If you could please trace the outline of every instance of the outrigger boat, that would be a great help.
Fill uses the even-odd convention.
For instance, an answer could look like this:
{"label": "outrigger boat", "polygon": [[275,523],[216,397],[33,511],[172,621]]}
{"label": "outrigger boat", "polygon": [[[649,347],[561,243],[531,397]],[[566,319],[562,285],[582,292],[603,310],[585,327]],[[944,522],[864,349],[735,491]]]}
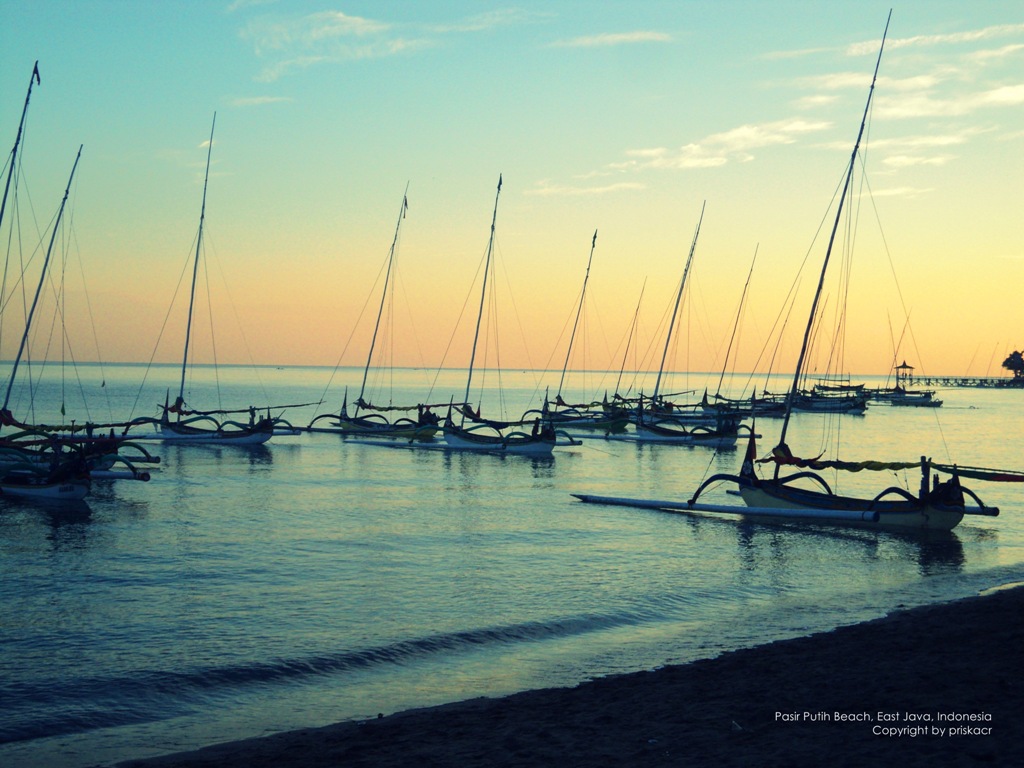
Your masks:
{"label": "outrigger boat", "polygon": [[523,415],[524,422],[540,417],[542,423],[554,429],[591,434],[595,432],[618,433],[625,431],[630,421],[627,414],[610,412],[607,408],[607,399],[603,402],[577,403],[568,403],[561,397],[571,358],[576,335],[586,299],[586,291],[598,233],[594,231],[583,283],[568,344],[557,391],[553,400],[549,398],[546,390],[542,408],[528,410]]}
{"label": "outrigger boat", "polygon": [[698,445],[725,448],[735,445],[742,416],[731,414],[714,414],[704,410],[699,402],[689,406],[680,406],[667,400],[661,393],[661,384],[681,302],[687,283],[704,214],[703,206],[693,237],[679,285],[666,337],[653,395],[645,399],[642,393],[632,415],[634,426],[634,434],[617,436],[605,435],[609,438],[665,444]]}
{"label": "outrigger boat", "polygon": [[[371,369],[378,336],[395,265],[395,259],[401,225],[408,211],[407,190],[406,190],[389,252],[379,307],[358,397],[354,402],[355,410],[351,416],[348,411],[348,394],[347,387],[340,412],[317,415],[312,419],[305,431],[338,433],[346,437],[396,438],[430,442],[440,428],[440,420],[432,409],[441,408],[445,405],[418,404],[413,406],[379,406],[365,400],[368,376]],[[403,414],[395,418],[388,417],[391,412]],[[415,419],[405,415],[414,411],[416,415]]]}
{"label": "outrigger boat", "polygon": [[480,329],[487,293],[488,278],[492,260],[498,204],[503,179],[499,176],[483,274],[481,296],[467,377],[464,405],[458,409],[459,423],[455,422],[454,407],[450,406],[442,426],[444,441],[448,447],[457,450],[519,454],[534,456],[550,456],[558,438],[556,431],[548,425],[541,424],[539,417],[534,422],[530,432],[523,431],[521,422],[514,425],[520,427],[510,432],[503,429],[507,423],[486,422],[479,420],[479,408],[467,426],[467,412],[472,413],[469,403]]}
{"label": "outrigger boat", "polygon": [[[208,146],[201,208],[195,253],[192,266],[192,277],[179,391],[173,403],[169,403],[169,393],[162,406],[160,418],[140,417],[125,424],[125,435],[131,427],[146,425],[155,426],[156,433],[136,436],[137,440],[157,440],[182,444],[205,444],[250,446],[264,444],[275,435],[294,435],[300,432],[281,418],[271,416],[269,406],[264,415],[254,406],[238,409],[201,410],[190,407],[185,400],[185,387],[188,368],[194,305],[200,258],[202,250],[208,180],[216,119],[214,114]],[[221,417],[248,413],[248,422]],[[276,408],[303,407],[297,406],[275,406]]]}
{"label": "outrigger boat", "polygon": [[[829,261],[839,224],[844,201],[849,193],[857,155],[864,132],[885,40],[884,33],[867,102],[850,160],[844,185],[804,335],[778,444],[767,458],[758,459],[754,434],[750,436],[740,475],[716,474],[705,480],[688,500],[676,502],[573,494],[587,503],[616,504],[683,512],[731,513],[747,517],[789,522],[835,524],[876,529],[906,531],[949,531],[959,524],[965,515],[997,516],[998,508],[985,505],[976,495],[960,484],[961,470],[956,467],[934,464],[925,456],[918,462],[852,462],[803,459],[794,456],[785,441]],[[919,491],[916,496],[899,487],[889,487],[869,499],[837,495],[816,470],[831,469],[851,471],[908,469],[920,465],[921,475]],[[700,495],[711,486],[721,482],[735,483],[746,507],[699,502]],[[1024,481],[1024,473],[977,469],[970,471],[970,476],[989,480]],[[775,463],[774,477],[762,478],[755,473],[755,463]],[[951,478],[941,481],[931,473],[932,468],[950,473]],[[802,471],[786,476],[779,475],[782,467],[794,467]],[[793,484],[804,479],[815,485],[810,489]]]}

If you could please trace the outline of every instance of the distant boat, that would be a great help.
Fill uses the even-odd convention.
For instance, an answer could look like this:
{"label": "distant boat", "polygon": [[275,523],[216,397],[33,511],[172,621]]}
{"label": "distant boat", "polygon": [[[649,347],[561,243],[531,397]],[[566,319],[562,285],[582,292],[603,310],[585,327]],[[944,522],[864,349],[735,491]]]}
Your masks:
{"label": "distant boat", "polygon": [[661,385],[679,311],[696,249],[704,213],[702,207],[680,281],[666,335],[665,342],[653,393],[649,398],[640,395],[632,414],[634,429],[633,435],[624,435],[617,438],[642,442],[687,445],[701,445],[719,448],[728,447],[736,443],[741,416],[715,414],[703,409],[700,403],[681,405],[669,401],[661,391]]}
{"label": "distant boat", "polygon": [[900,407],[940,407],[944,401],[936,398],[934,390],[913,389],[911,384],[913,368],[904,360],[901,364],[895,367],[896,375],[896,386],[873,389],[869,393],[869,397],[872,402],[880,403]]}
{"label": "distant boat", "polygon": [[558,430],[592,433],[594,432],[617,433],[625,431],[630,421],[627,413],[621,412],[611,412],[607,407],[607,401],[569,404],[563,399],[562,392],[571,357],[579,322],[585,303],[587,286],[597,238],[596,229],[593,236],[582,288],[557,390],[553,400],[549,398],[546,391],[542,408],[529,410],[524,413],[523,422],[540,417],[541,423]]}
{"label": "distant boat", "polygon": [[[374,353],[394,268],[394,264],[400,229],[408,208],[407,191],[403,198],[392,244],[388,256],[387,267],[377,317],[358,396],[354,403],[355,411],[351,416],[348,411],[347,389],[340,411],[336,414],[324,414],[314,417],[306,429],[312,432],[330,432],[348,436],[396,438],[423,441],[432,440],[439,429],[440,420],[431,409],[443,405],[379,406],[364,400],[368,376],[373,364]],[[391,412],[405,414],[416,411],[416,419],[403,415],[393,418],[388,417]]]}
{"label": "distant boat", "polygon": [[[196,443],[247,446],[264,444],[276,434],[295,434],[296,430],[280,419],[271,417],[269,407],[265,414],[254,406],[235,409],[198,410],[185,402],[185,386],[188,369],[194,305],[200,257],[202,248],[207,189],[216,117],[214,113],[208,147],[198,233],[194,258],[179,391],[172,404],[169,400],[169,393],[162,406],[160,419],[143,417],[132,420],[127,426],[153,425],[159,430],[155,435],[139,435],[136,439],[153,439],[182,444]],[[244,414],[249,416],[247,422],[227,417]]]}
{"label": "distant boat", "polygon": [[[550,456],[559,437],[551,426],[542,424],[538,416],[527,432],[521,423],[488,422],[480,419],[478,410],[467,422],[467,414],[473,414],[469,403],[480,329],[487,295],[488,280],[491,269],[498,204],[503,179],[499,176],[483,275],[480,304],[468,370],[464,405],[456,410],[454,404],[450,406],[442,425],[444,441],[449,448],[458,450],[530,455],[535,456]],[[459,416],[457,424],[454,416],[457,412]]]}
{"label": "distant boat", "polygon": [[[850,160],[813,302],[811,306],[778,444],[768,458],[758,460],[755,437],[751,434],[739,475],[716,474],[704,481],[688,500],[679,502],[636,499],[621,499],[581,494],[576,496],[585,502],[620,504],[687,512],[725,512],[750,517],[791,522],[836,524],[870,528],[904,530],[950,530],[960,523],[965,514],[998,515],[998,509],[984,505],[976,495],[961,485],[958,468],[934,465],[926,458],[909,462],[851,462],[818,458],[806,459],[794,455],[785,441],[801,379],[832,249],[840,223],[844,202],[849,194],[859,148],[864,133],[882,54],[880,48],[865,110]],[[888,487],[869,499],[837,495],[817,471],[829,468],[842,471],[880,470],[892,471],[920,467],[921,475],[918,495],[913,495],[901,487]],[[697,500],[706,489],[721,482],[734,483],[746,507],[708,504]],[[762,479],[755,471],[755,464],[774,462],[774,476]],[[942,482],[931,475],[934,468],[951,473],[951,478]],[[997,479],[993,471],[983,470],[971,476],[990,475],[985,479]],[[779,474],[782,466],[800,470],[787,476]],[[793,484],[801,480],[811,482],[811,489]],[[1024,479],[1020,473],[1011,473],[1015,482]]]}

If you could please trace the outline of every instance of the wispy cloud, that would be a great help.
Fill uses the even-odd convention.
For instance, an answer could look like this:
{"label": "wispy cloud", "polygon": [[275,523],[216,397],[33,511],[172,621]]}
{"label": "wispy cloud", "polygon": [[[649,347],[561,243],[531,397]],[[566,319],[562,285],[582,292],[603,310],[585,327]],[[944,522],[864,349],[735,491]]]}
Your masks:
{"label": "wispy cloud", "polygon": [[406,37],[396,33],[393,26],[385,22],[335,11],[326,11],[293,18],[262,17],[251,20],[241,31],[241,36],[252,43],[256,55],[272,60],[257,79],[264,81],[274,81],[288,73],[322,63],[390,56],[429,46],[433,43],[426,38]]}
{"label": "wispy cloud", "polygon": [[231,105],[235,107],[245,107],[260,106],[268,104],[291,102],[292,98],[286,97],[259,96],[257,97],[237,97],[231,100]]}
{"label": "wispy cloud", "polygon": [[794,143],[800,136],[822,131],[831,127],[831,123],[823,121],[810,121],[799,119],[790,119],[757,125],[751,124],[743,125],[728,131],[712,134],[698,141],[673,150],[661,148],[634,149],[627,152],[628,161],[614,164],[614,168],[627,169],[661,168],[666,169],[686,169],[716,167],[732,162],[748,162],[754,159],[753,151],[771,146]]}
{"label": "wispy cloud", "polygon": [[292,72],[321,64],[396,56],[441,45],[447,36],[480,33],[503,27],[526,23],[546,15],[517,9],[505,9],[477,15],[447,24],[401,25],[333,10],[293,17],[281,16],[260,16],[249,21],[239,33],[242,38],[250,41],[257,56],[269,61],[257,79],[261,81],[274,81]]}
{"label": "wispy cloud", "polygon": [[608,184],[587,186],[583,185],[564,185],[554,184],[545,179],[537,183],[537,188],[525,191],[525,195],[540,196],[555,196],[564,197],[595,196],[626,191],[632,191],[645,189],[647,185],[637,182],[620,182]]}
{"label": "wispy cloud", "polygon": [[876,108],[876,115],[883,118],[904,119],[927,117],[947,117],[968,115],[984,109],[1012,107],[1024,104],[1024,84],[1016,84],[996,87],[985,90],[960,95],[940,96],[928,91],[906,94],[898,98],[880,99]]}
{"label": "wispy cloud", "polygon": [[666,33],[651,31],[636,31],[621,33],[606,33],[589,36],[583,36],[551,43],[551,47],[603,47],[656,42],[670,42],[672,38]]}
{"label": "wispy cloud", "polygon": [[944,155],[928,157],[905,155],[890,155],[882,161],[884,166],[895,169],[919,166],[944,166],[956,157],[949,155]]}
{"label": "wispy cloud", "polygon": [[903,187],[896,187],[871,191],[871,197],[875,198],[882,197],[911,197],[909,198],[919,197],[935,191],[931,188],[917,188],[905,186]]}
{"label": "wispy cloud", "polygon": [[427,27],[428,32],[445,35],[452,34],[484,32],[503,27],[524,24],[549,15],[545,13],[530,12],[523,9],[512,8],[491,11],[466,18],[462,20],[448,23],[433,24]]}
{"label": "wispy cloud", "polygon": [[[914,36],[906,38],[897,38],[888,40],[885,45],[889,50],[902,48],[971,43],[989,40],[1024,33],[1024,24],[992,25],[978,30],[970,30],[954,33]],[[877,53],[879,45],[878,39],[852,44],[845,49],[847,54],[853,56],[858,56]]]}

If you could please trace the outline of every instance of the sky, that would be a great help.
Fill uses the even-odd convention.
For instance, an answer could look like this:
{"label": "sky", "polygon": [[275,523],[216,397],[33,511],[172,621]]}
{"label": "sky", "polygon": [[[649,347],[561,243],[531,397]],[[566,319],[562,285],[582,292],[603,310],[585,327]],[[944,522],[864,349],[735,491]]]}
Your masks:
{"label": "sky", "polygon": [[[597,231],[570,367],[605,369],[658,367],[677,289],[700,222],[668,365],[685,371],[792,369],[835,214],[831,204],[848,166],[890,7],[892,15],[849,205],[832,261],[816,339],[842,338],[835,351],[818,342],[809,368],[855,374],[886,374],[897,358],[930,375],[1004,375],[1001,360],[1024,345],[1024,186],[1024,8],[1019,1],[703,1],[387,2],[236,0],[204,2],[0,1],[0,140],[13,146],[33,64],[39,62],[19,158],[18,204],[10,203],[1,229],[9,260],[0,356],[12,359],[24,324],[23,296],[30,291],[79,146],[83,147],[34,330],[33,356],[58,355],[53,328],[62,317],[74,359],[140,363],[180,361],[210,128],[216,119],[205,212],[193,351],[200,362],[362,366],[366,361],[390,249],[398,228],[393,273],[374,363],[434,368],[467,366],[500,174],[491,281],[477,364],[561,370]],[[34,252],[23,284],[12,277]],[[207,341],[212,316],[217,353]]]}

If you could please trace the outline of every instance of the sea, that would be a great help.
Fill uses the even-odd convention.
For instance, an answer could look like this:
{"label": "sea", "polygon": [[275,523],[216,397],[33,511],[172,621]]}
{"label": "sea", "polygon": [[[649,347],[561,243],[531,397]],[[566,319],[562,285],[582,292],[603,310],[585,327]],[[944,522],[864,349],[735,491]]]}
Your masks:
{"label": "sea", "polygon": [[[681,500],[713,473],[737,473],[743,450],[638,443],[596,436],[556,448],[551,458],[485,455],[303,432],[251,448],[149,444],[160,460],[148,482],[100,479],[82,504],[46,505],[0,496],[0,764],[14,768],[81,768],[199,748],[205,745],[535,688],[570,687],[601,676],[655,669],[879,617],[896,609],[953,600],[1024,579],[1024,485],[963,481],[1000,515],[969,517],[950,534],[925,536],[749,522],[733,515],[685,514],[580,503],[573,493]],[[942,408],[870,407],[864,416],[794,415],[786,442],[800,455],[816,455],[836,440],[846,460],[919,460],[1021,470],[1022,390],[957,388],[937,391]],[[36,423],[112,421],[151,415],[180,388],[180,369],[172,365],[78,365],[73,372],[18,372],[35,386],[14,391],[9,405],[18,418]],[[351,368],[211,366],[192,371],[185,397],[194,408],[264,407],[300,428],[358,396],[364,370]],[[473,396],[486,416],[517,415],[558,391],[562,372],[478,371]],[[467,372],[400,369],[370,382],[376,405],[463,399]],[[709,374],[677,374],[662,389],[681,401],[700,398],[705,387],[733,395],[785,390],[789,382],[737,375]],[[830,480],[838,492],[876,492],[891,485],[916,491],[920,473],[868,472]],[[571,402],[625,389],[619,372],[567,376],[562,396]],[[753,426],[763,455],[778,437],[781,421],[761,418]],[[717,503],[737,503],[724,485],[702,497]],[[653,378],[629,384],[653,391]],[[875,387],[882,378],[853,378]]]}

